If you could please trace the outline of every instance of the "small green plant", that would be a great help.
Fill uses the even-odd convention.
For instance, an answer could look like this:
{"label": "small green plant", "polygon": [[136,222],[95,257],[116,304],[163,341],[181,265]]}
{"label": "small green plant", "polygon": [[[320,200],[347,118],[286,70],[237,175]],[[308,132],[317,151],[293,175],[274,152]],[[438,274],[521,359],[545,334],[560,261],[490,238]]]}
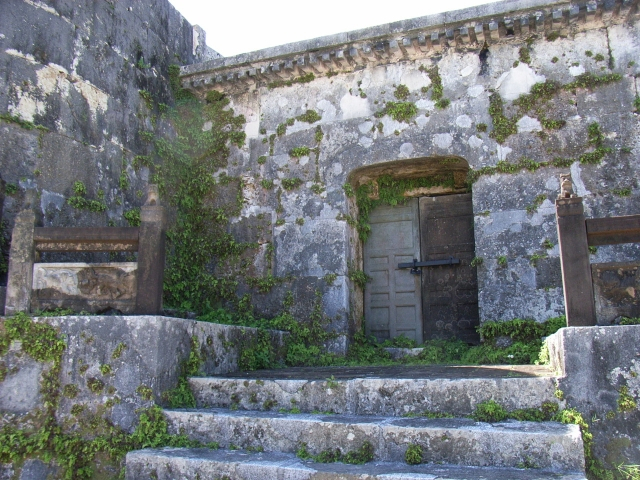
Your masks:
{"label": "small green plant", "polygon": [[140,57],[136,64],[136,67],[139,69],[147,69],[151,67],[151,64],[145,62],[143,57]]}
{"label": "small green plant", "polygon": [[327,285],[332,286],[337,278],[337,274],[335,273],[329,273],[324,276],[323,279]]}
{"label": "small green plant", "polygon": [[507,257],[505,256],[499,256],[497,260],[497,264],[501,267],[503,267],[507,266]]}
{"label": "small green plant", "polygon": [[316,143],[321,143],[324,137],[324,134],[320,126],[317,126],[316,128],[315,135],[314,135]]}
{"label": "small green plant", "polygon": [[526,209],[527,213],[531,214],[535,213],[542,204],[547,198],[547,196],[543,194],[538,194],[534,199],[532,204],[526,207]]}
{"label": "small green plant", "polygon": [[470,266],[475,267],[480,266],[484,263],[484,259],[485,258],[476,256],[476,257],[473,258],[470,263]]}
{"label": "small green plant", "polygon": [[380,118],[386,115],[390,116],[394,120],[401,122],[408,123],[417,115],[418,109],[412,102],[394,102],[388,101],[385,105],[384,109],[373,114],[376,118]]}
{"label": "small green plant", "polygon": [[622,476],[623,480],[640,480],[640,465],[626,465],[622,464],[616,467],[618,471]]}
{"label": "small green plant", "polygon": [[407,86],[402,84],[397,86],[394,92],[394,96],[399,100],[404,100],[409,97],[410,92]]}
{"label": "small green plant", "polygon": [[538,263],[539,260],[549,257],[548,256],[546,252],[542,253],[534,253],[534,254],[530,256],[529,261],[530,265],[534,267],[536,267]]}
{"label": "small green plant", "polygon": [[493,400],[490,400],[477,404],[475,409],[471,416],[471,417],[477,421],[488,422],[492,423],[495,422],[500,422],[504,420],[508,417],[508,413],[503,407]]}
{"label": "small green plant", "polygon": [[116,347],[112,353],[112,359],[116,360],[120,358],[122,354],[127,347],[125,343],[120,342]]}
{"label": "small green plant", "polygon": [[593,57],[596,62],[604,61],[605,59],[604,55],[600,53],[598,53]]}
{"label": "small green plant", "polygon": [[153,98],[150,92],[146,90],[143,89],[138,91],[140,96],[144,101],[146,105],[149,109],[153,109]]}
{"label": "small green plant", "polygon": [[284,219],[280,218],[276,220],[275,225],[276,226],[281,226],[285,224],[286,223]]}
{"label": "small green plant", "polygon": [[524,460],[520,461],[516,466],[516,468],[523,469],[536,469],[540,468],[534,461],[530,456],[525,456]]}
{"label": "small green plant", "polygon": [[409,444],[405,453],[405,462],[410,465],[417,465],[422,463],[424,454],[423,449],[420,445],[414,444]]}
{"label": "small green plant", "polygon": [[597,253],[598,249],[597,247],[593,246],[589,246],[588,248],[589,252],[591,255],[595,255]]}
{"label": "small green plant", "polygon": [[123,213],[123,217],[126,219],[130,226],[137,227],[141,226],[141,212],[140,208],[134,208]]}
{"label": "small green plant", "polygon": [[137,393],[145,400],[149,401],[153,399],[153,390],[149,387],[145,385],[139,385],[136,390],[136,394]]}
{"label": "small green plant", "polygon": [[629,412],[635,410],[637,406],[635,399],[629,394],[629,390],[627,386],[622,386],[619,390],[619,397],[617,402],[618,404],[618,411],[622,413],[623,412]]}
{"label": "small green plant", "polygon": [[270,89],[273,89],[286,86],[291,86],[295,84],[302,84],[312,82],[315,78],[315,74],[311,72],[294,78],[290,80],[278,80],[268,83],[267,87]]}
{"label": "small green plant", "polygon": [[5,194],[10,195],[14,195],[18,192],[19,188],[16,184],[11,183],[7,183],[5,186]]}
{"label": "small green plant", "polygon": [[614,194],[621,197],[626,197],[630,196],[632,192],[631,188],[626,187],[628,188],[623,188],[613,189],[612,192]]}
{"label": "small green plant", "polygon": [[640,325],[640,317],[636,318],[622,317],[620,321],[620,325]]}
{"label": "small green plant", "polygon": [[486,123],[478,123],[476,126],[477,131],[480,132],[486,132],[488,127]]}
{"label": "small green plant", "polygon": [[76,398],[79,392],[79,388],[74,384],[68,384],[63,387],[62,394],[65,398],[71,399]]}
{"label": "small green plant", "polygon": [[274,181],[270,179],[262,179],[260,183],[263,188],[267,190],[269,190],[273,188],[274,186]]}
{"label": "small green plant", "polygon": [[636,95],[635,99],[634,100],[634,106],[636,113],[640,113],[640,95]]}
{"label": "small green plant", "polygon": [[104,382],[98,379],[94,378],[89,378],[87,381],[87,386],[89,390],[95,394],[99,394],[103,392],[105,386]]}
{"label": "small green plant", "polygon": [[311,152],[310,148],[305,146],[300,146],[302,147],[294,147],[294,148],[290,150],[289,155],[292,157],[297,158],[305,156],[309,156],[310,152]]}
{"label": "small green plant", "polygon": [[303,122],[309,123],[311,124],[319,121],[323,118],[316,111],[312,110],[308,110],[303,114],[301,115],[296,117],[296,120]]}
{"label": "small green plant", "polygon": [[257,159],[257,163],[261,165],[265,164],[267,160],[267,157],[265,156],[261,156]]}
{"label": "small green plant", "polygon": [[352,261],[348,265],[348,272],[347,276],[356,286],[362,290],[364,290],[367,283],[371,282],[371,277],[361,270],[355,267]]}
{"label": "small green plant", "polygon": [[525,46],[524,46],[519,49],[519,58],[520,62],[528,64],[531,63],[531,60],[529,48]]}
{"label": "small green plant", "polygon": [[282,179],[281,183],[283,188],[288,191],[293,190],[297,188],[301,185],[302,185],[303,181],[299,178],[293,177],[295,178],[288,178]]}
{"label": "small green plant", "polygon": [[104,376],[108,375],[112,373],[112,369],[110,365],[108,364],[102,364],[100,367],[100,371]]}
{"label": "small green plant", "polygon": [[559,60],[560,59],[556,56],[555,56],[551,59],[551,63],[555,63],[554,64],[558,62]]}
{"label": "small green plant", "polygon": [[319,195],[323,193],[325,191],[325,187],[322,184],[318,183],[314,183],[310,188],[310,190],[314,193]]}
{"label": "small green plant", "polygon": [[548,250],[553,248],[554,246],[553,242],[550,241],[552,240],[546,239],[542,242],[541,246],[545,249]]}
{"label": "small green plant", "polygon": [[303,226],[305,222],[304,218],[300,217],[296,219],[295,223],[300,226]]}
{"label": "small green plant", "polygon": [[93,212],[102,212],[106,210],[107,206],[103,202],[94,200],[87,200],[85,197],[87,190],[83,182],[77,181],[73,185],[74,196],[68,198],[67,203],[76,209],[92,211]]}
{"label": "small green plant", "polygon": [[329,378],[326,378],[325,381],[325,385],[326,389],[336,389],[339,385],[340,384],[336,381],[334,376],[333,375]]}
{"label": "small green plant", "polygon": [[559,38],[560,37],[560,33],[558,32],[548,32],[545,36],[545,37],[547,41],[552,42]]}

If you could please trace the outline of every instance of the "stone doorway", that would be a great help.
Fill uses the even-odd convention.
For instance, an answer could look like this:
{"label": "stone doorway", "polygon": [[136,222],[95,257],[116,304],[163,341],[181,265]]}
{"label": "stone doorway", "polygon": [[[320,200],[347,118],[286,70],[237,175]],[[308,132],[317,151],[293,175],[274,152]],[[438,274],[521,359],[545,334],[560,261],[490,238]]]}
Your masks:
{"label": "stone doorway", "polygon": [[[437,191],[407,191],[404,195],[411,198],[399,205],[378,205],[369,215],[370,234],[363,246],[363,269],[371,278],[364,291],[364,305],[365,331],[380,341],[404,335],[419,343],[432,338],[458,338],[468,343],[478,343],[479,338],[475,328],[479,323],[477,281],[476,268],[471,265],[475,252],[473,210],[471,194],[466,192],[463,183],[467,173],[454,170],[456,180],[455,185],[447,191],[439,187]],[[399,264],[410,264],[415,259],[419,262],[443,261],[453,258],[451,264],[421,267],[417,269],[400,268]],[[461,158],[457,167],[468,165]],[[446,173],[446,169],[440,168],[438,174]],[[431,166],[433,172],[433,162],[424,162]],[[412,168],[417,171],[416,164],[412,162]],[[364,178],[370,181],[371,177],[365,174]]]}

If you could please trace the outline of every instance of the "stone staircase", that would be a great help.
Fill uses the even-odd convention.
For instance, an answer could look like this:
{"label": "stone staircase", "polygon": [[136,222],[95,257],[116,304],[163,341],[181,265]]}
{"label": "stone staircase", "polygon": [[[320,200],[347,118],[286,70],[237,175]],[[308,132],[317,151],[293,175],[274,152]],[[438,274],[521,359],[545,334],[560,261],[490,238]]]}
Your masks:
{"label": "stone staircase", "polygon": [[[517,422],[482,423],[467,418],[479,403],[493,399],[508,410],[539,407],[543,402],[555,402],[555,376],[543,367],[522,366],[518,367],[452,367],[324,369],[295,369],[255,372],[224,377],[192,378],[190,384],[197,401],[197,409],[164,410],[171,433],[186,433],[191,439],[220,444],[219,450],[170,448],[129,452],[126,461],[126,479],[328,479],[537,479],[546,478],[585,479],[583,446],[578,426],[548,422]],[[311,455],[338,449],[344,454],[360,450],[367,443],[373,447],[373,460],[363,465],[303,461],[295,455],[302,448]],[[408,465],[404,459],[409,445],[422,446],[422,465]],[[429,418],[439,414],[447,414],[448,418]]]}

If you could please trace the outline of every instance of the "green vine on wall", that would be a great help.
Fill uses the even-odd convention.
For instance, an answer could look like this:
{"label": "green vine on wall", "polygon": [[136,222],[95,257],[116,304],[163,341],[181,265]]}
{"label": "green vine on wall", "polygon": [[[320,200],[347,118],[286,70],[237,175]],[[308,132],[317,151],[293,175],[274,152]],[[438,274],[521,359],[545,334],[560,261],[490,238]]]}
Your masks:
{"label": "green vine on wall", "polygon": [[535,84],[531,88],[530,93],[521,95],[512,102],[517,111],[512,117],[507,117],[504,112],[504,101],[496,91],[490,97],[489,113],[493,122],[493,130],[489,135],[499,143],[504,143],[509,136],[517,133],[517,122],[526,114],[532,112],[538,118],[545,129],[558,129],[563,127],[566,122],[562,120],[547,119],[545,113],[548,109],[548,102],[556,95],[562,91],[574,91],[579,88],[591,89],[614,82],[622,80],[622,75],[613,73],[601,75],[596,75],[589,73],[584,73],[571,82],[563,85],[557,82],[549,80]]}
{"label": "green vine on wall", "polygon": [[355,196],[358,209],[358,218],[355,226],[362,241],[365,243],[370,233],[369,217],[372,210],[380,205],[389,205],[393,206],[405,204],[411,198],[404,195],[407,191],[419,188],[428,188],[438,186],[453,188],[454,184],[453,172],[426,177],[406,179],[399,179],[386,175],[377,178],[378,194],[374,199],[375,185],[371,182],[362,185],[355,189],[348,183],[343,188],[348,197]]}
{"label": "green vine on wall", "polygon": [[587,147],[589,151],[582,154],[577,158],[567,158],[557,157],[549,161],[538,162],[524,157],[515,163],[500,161],[494,166],[489,166],[474,170],[469,170],[467,179],[468,183],[472,184],[479,178],[484,175],[492,175],[498,173],[514,174],[522,170],[526,170],[533,172],[541,168],[549,167],[564,168],[570,167],[573,163],[577,161],[583,164],[599,164],[606,155],[613,152],[613,148],[604,146],[605,137],[601,130],[600,125],[594,122],[587,127]]}
{"label": "green vine on wall", "polygon": [[[233,278],[213,274],[210,265],[213,258],[224,259],[238,255],[249,246],[238,243],[226,232],[226,225],[229,217],[239,214],[243,202],[241,181],[224,175],[216,179],[212,173],[226,166],[230,152],[230,145],[243,146],[245,141],[244,116],[235,114],[224,94],[211,90],[203,103],[179,87],[179,79],[172,77],[176,106],[165,114],[177,133],[173,138],[155,138],[155,150],[159,161],[155,168],[154,179],[159,185],[161,193],[175,211],[175,222],[167,232],[168,250],[164,289],[166,303],[179,308],[202,310],[224,298],[233,297],[237,281]],[[236,187],[235,199],[225,201],[221,198],[221,190]],[[211,122],[211,129],[203,129],[205,122]]]}

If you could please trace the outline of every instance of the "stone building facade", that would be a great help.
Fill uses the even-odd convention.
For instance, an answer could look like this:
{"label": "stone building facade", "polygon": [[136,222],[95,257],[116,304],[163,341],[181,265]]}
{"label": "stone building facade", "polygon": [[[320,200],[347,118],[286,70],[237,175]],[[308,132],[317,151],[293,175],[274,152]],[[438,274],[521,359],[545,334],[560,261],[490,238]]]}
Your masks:
{"label": "stone building facade", "polygon": [[[211,89],[227,94],[235,111],[245,115],[248,141],[243,148],[235,149],[225,173],[245,179],[245,207],[235,222],[251,224],[266,216],[271,226],[265,242],[275,244],[273,267],[277,276],[294,276],[293,288],[319,289],[334,328],[342,332],[357,329],[363,317],[368,331],[382,338],[406,332],[415,338],[464,329],[472,322],[530,317],[541,321],[564,312],[557,239],[554,201],[560,191],[559,173],[571,173],[575,192],[584,198],[588,217],[634,214],[640,210],[638,201],[640,32],[637,2],[568,2],[524,0],[507,1],[380,26],[182,67],[182,85],[203,98]],[[423,267],[414,293],[410,270],[375,268],[380,255],[369,253],[356,228],[362,207],[350,193],[367,184],[370,199],[382,198],[394,182],[412,187],[403,193],[408,198],[420,198],[400,207],[377,207],[388,220],[368,220],[372,227],[369,242],[400,249],[383,262],[410,262],[420,254],[400,223],[386,223],[409,218],[422,236],[422,260],[449,258],[462,241],[456,236],[466,225],[445,218],[452,209],[444,206],[441,214],[425,214],[423,203],[441,203],[448,194],[470,196],[469,219],[474,247],[461,255],[458,267]],[[594,263],[640,260],[638,245],[600,248],[592,255]],[[413,302],[423,309],[425,331],[405,323],[416,312],[402,309]],[[372,278],[363,291],[352,281],[362,269]],[[473,313],[473,287],[468,287],[476,270],[478,313]],[[454,300],[460,302],[456,319],[442,306]],[[437,247],[423,243],[433,236],[441,235]],[[409,180],[423,179],[420,189]]]}

